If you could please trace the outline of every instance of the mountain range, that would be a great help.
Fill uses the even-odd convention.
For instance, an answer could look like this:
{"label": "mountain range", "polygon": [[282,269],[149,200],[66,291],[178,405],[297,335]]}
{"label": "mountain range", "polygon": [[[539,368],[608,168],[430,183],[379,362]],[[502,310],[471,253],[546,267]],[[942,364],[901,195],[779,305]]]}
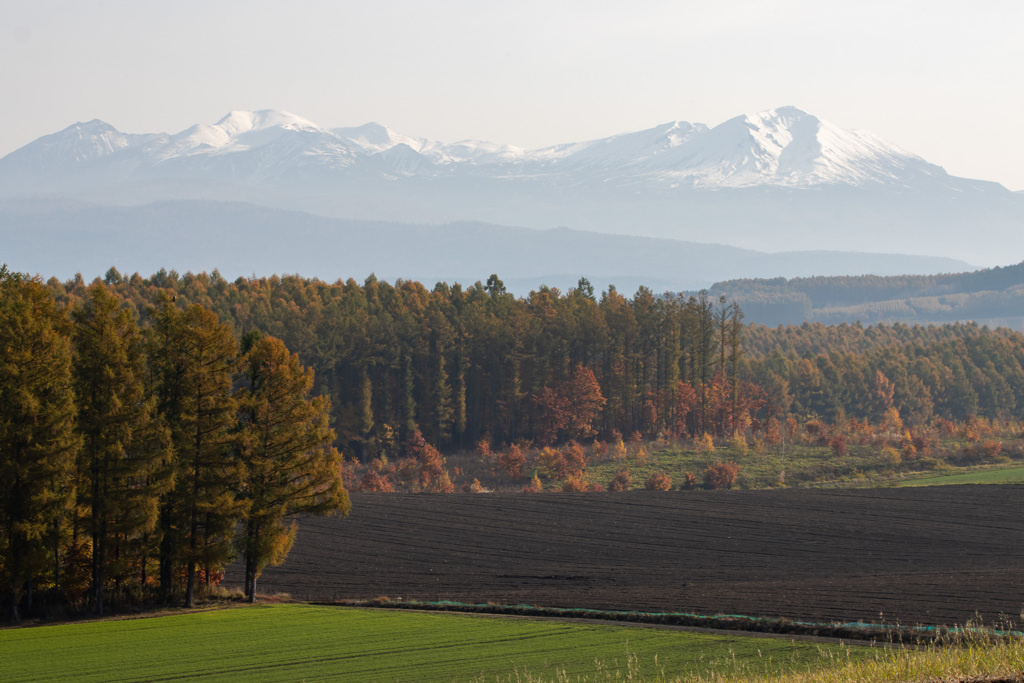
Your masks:
{"label": "mountain range", "polygon": [[[608,233],[698,243],[716,243],[769,253],[819,251],[927,255],[980,265],[1010,264],[1024,259],[1024,197],[997,184],[949,176],[942,168],[869,133],[846,130],[792,106],[737,117],[715,126],[678,121],[637,132],[531,150],[480,141],[445,143],[403,135],[378,124],[330,129],[284,111],[233,111],[215,124],[197,124],[175,134],[127,134],[99,120],[74,125],[30,143],[0,159],[0,200],[40,199],[85,202],[93,206],[139,206],[157,202],[197,202],[190,208],[247,204],[351,221],[439,225],[463,222],[518,226],[541,233],[559,226],[580,233]],[[14,231],[26,212],[6,212],[5,225]],[[378,254],[365,253],[370,269]],[[419,255],[428,262],[435,256],[428,250]]]}
{"label": "mountain range", "polygon": [[417,280],[429,286],[438,281],[472,283],[497,273],[511,292],[524,296],[542,284],[566,290],[587,276],[599,291],[613,285],[630,296],[641,284],[656,292],[704,289],[717,280],[742,277],[808,276],[823,272],[849,275],[869,272],[884,274],[950,272],[970,268],[965,262],[947,258],[838,252],[794,252],[770,254],[727,246],[665,239],[582,232],[565,228],[538,230],[469,222],[433,225],[330,218],[301,212],[227,202],[180,200],[119,207],[60,201],[0,200],[0,260],[15,269],[66,280],[81,272],[88,280],[104,273],[112,266],[125,274],[151,275],[161,269],[198,272],[218,270],[227,280],[253,275],[298,274],[330,281],[353,278],[360,282],[372,274],[381,279]]}

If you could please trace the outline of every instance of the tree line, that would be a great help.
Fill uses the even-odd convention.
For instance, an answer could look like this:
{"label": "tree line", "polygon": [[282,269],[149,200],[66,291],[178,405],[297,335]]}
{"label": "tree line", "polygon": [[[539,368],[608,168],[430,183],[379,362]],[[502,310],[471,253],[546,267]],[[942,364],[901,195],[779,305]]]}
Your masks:
{"label": "tree line", "polygon": [[278,338],[254,332],[239,339],[215,313],[199,305],[179,305],[172,296],[157,297],[146,309],[143,327],[134,311],[102,281],[85,287],[72,305],[61,305],[42,282],[1,268],[0,277],[0,580],[14,621],[22,604],[32,610],[34,589],[45,586],[51,595],[86,597],[97,613],[103,613],[107,594],[142,596],[153,590],[165,601],[179,595],[191,607],[198,582],[208,582],[236,551],[245,557],[246,593],[251,600],[261,568],[281,561],[295,535],[294,516],[301,513],[347,512],[349,502],[340,477],[341,457],[334,445],[328,397],[313,397],[313,374]]}
{"label": "tree line", "polygon": [[[760,430],[771,417],[880,419],[888,407],[896,407],[907,424],[923,424],[934,418],[960,421],[973,414],[994,419],[1024,419],[1024,375],[1021,371],[1024,336],[1008,329],[991,330],[969,323],[922,326],[807,323],[773,328],[744,324],[744,312],[734,303],[707,295],[656,295],[643,286],[629,299],[612,288],[598,294],[585,278],[566,293],[545,286],[520,299],[507,292],[497,276],[466,287],[441,283],[429,290],[415,281],[327,282],[294,276],[225,280],[217,274],[180,274],[162,271],[149,278],[123,276],[111,269],[104,280],[140,317],[163,295],[213,310],[240,335],[255,330],[280,338],[316,371],[315,394],[330,396],[339,448],[366,463],[390,440],[406,442],[417,429],[428,443],[444,452],[472,447],[483,438],[496,445],[520,440],[542,444],[579,438],[587,430],[608,439],[613,435],[729,435],[737,430]],[[58,300],[70,304],[82,298],[87,285],[78,279],[47,284]],[[588,430],[578,427],[592,417]]]}
{"label": "tree line", "polygon": [[811,320],[832,323],[860,321],[883,322],[895,319],[928,322],[956,321],[965,319],[1003,321],[1007,324],[1019,325],[1019,316],[1014,319],[1012,312],[1020,310],[1023,296],[1019,290],[1024,280],[1024,263],[964,273],[929,275],[879,276],[875,275],[731,280],[715,284],[710,291],[713,296],[723,295],[741,305],[750,320],[770,325],[797,324]]}
{"label": "tree line", "polygon": [[[566,293],[544,286],[523,299],[511,295],[497,276],[469,286],[439,284],[429,290],[416,281],[330,282],[287,276],[226,281],[216,273],[195,275],[160,272],[150,278],[124,277],[113,271],[106,276],[107,285],[142,315],[163,292],[214,311],[240,335],[254,329],[280,338],[315,370],[317,394],[330,396],[338,445],[348,454],[368,461],[391,433],[404,443],[418,430],[429,444],[444,451],[470,447],[484,437],[497,442],[578,438],[576,407],[567,401],[580,386],[587,386],[600,404],[591,428],[599,432],[656,434],[660,430],[705,431],[722,418],[721,402],[741,404],[742,314],[738,307],[701,295],[665,299],[642,287],[629,299],[611,288],[599,295],[585,278]],[[48,283],[58,300],[71,304],[83,295],[85,282]]]}

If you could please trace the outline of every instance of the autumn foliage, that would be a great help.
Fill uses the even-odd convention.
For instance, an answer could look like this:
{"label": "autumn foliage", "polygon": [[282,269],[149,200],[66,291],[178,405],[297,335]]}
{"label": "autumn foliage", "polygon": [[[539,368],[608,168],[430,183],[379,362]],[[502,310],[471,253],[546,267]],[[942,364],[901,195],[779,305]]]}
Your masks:
{"label": "autumn foliage", "polygon": [[731,489],[736,482],[740,468],[735,462],[724,462],[726,463],[718,462],[713,463],[707,467],[704,477],[704,483],[706,488],[714,490],[719,489]]}
{"label": "autumn foliage", "polygon": [[593,372],[589,368],[577,365],[572,371],[568,379],[555,385],[541,390],[534,399],[538,409],[536,421],[538,440],[544,444],[551,444],[561,437],[569,439],[577,439],[590,437],[595,433],[594,423],[606,401]]}
{"label": "autumn foliage", "polygon": [[645,481],[645,490],[658,491],[669,491],[672,487],[672,481],[668,474],[661,472],[655,472]]}
{"label": "autumn foliage", "polygon": [[607,490],[611,492],[617,492],[626,491],[630,489],[632,483],[630,474],[627,469],[617,471],[607,486]]}
{"label": "autumn foliage", "polygon": [[524,469],[526,462],[526,458],[521,449],[518,445],[513,443],[506,449],[498,453],[496,460],[498,467],[508,475],[514,479],[518,480],[524,478]]}

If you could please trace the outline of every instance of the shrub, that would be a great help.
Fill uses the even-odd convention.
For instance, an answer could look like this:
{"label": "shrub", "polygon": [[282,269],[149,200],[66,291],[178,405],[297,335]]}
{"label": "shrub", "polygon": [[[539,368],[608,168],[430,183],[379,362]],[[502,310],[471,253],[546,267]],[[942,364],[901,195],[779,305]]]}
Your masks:
{"label": "shrub", "polygon": [[463,485],[463,491],[467,493],[490,493],[493,491],[484,487],[478,479],[474,478],[472,482]]}
{"label": "shrub", "polygon": [[686,490],[691,490],[697,487],[697,479],[696,475],[692,472],[686,472],[684,475],[684,481],[681,487]]}
{"label": "shrub", "polygon": [[923,456],[929,454],[931,446],[931,440],[928,434],[924,432],[912,432],[910,436],[913,445],[917,454]]}
{"label": "shrub", "polygon": [[400,480],[408,484],[412,482],[418,475],[419,469],[419,463],[415,458],[407,457],[400,460],[397,464],[396,472]]}
{"label": "shrub", "polygon": [[749,445],[744,435],[740,431],[735,431],[729,440],[729,447],[737,456],[743,456],[748,453]]}
{"label": "shrub", "polygon": [[443,471],[440,475],[432,479],[428,484],[426,488],[427,491],[433,493],[452,493],[456,490],[451,480],[447,471]]}
{"label": "shrub", "polygon": [[716,462],[708,466],[705,472],[704,479],[704,483],[706,488],[715,490],[720,489],[730,489],[735,484],[740,468],[735,462],[730,461],[725,463],[720,462]]}
{"label": "shrub", "polygon": [[420,431],[417,429],[413,431],[405,445],[406,454],[410,457],[415,458],[419,458],[422,451],[426,444],[424,439]]}
{"label": "shrub", "polygon": [[879,456],[879,462],[881,466],[897,467],[901,464],[902,460],[900,453],[890,446],[883,446],[880,451]]}
{"label": "shrub", "polygon": [[608,484],[607,490],[611,492],[617,492],[629,490],[631,486],[631,478],[628,470],[623,469],[616,473]]}
{"label": "shrub", "polygon": [[419,474],[419,480],[420,484],[429,489],[433,481],[439,478],[448,478],[448,474],[445,469],[445,459],[437,449],[428,444],[424,444],[419,450],[418,459],[420,467]]}
{"label": "shrub", "polygon": [[672,484],[671,478],[664,472],[656,472],[649,477],[645,483],[645,489],[656,491],[667,491],[671,490]]}
{"label": "shrub", "polygon": [[714,451],[714,444],[712,436],[708,433],[704,433],[703,435],[694,439],[694,448],[697,453],[706,454]]}
{"label": "shrub", "polygon": [[903,460],[915,460],[918,456],[918,451],[909,433],[906,433],[902,443],[901,454]]}
{"label": "shrub", "polygon": [[538,476],[534,474],[533,478],[528,484],[523,487],[522,491],[525,493],[539,493],[543,491],[543,486],[541,481]]}
{"label": "shrub", "polygon": [[969,415],[961,428],[960,433],[961,438],[971,443],[975,443],[981,439],[981,426],[979,420],[973,415]]}
{"label": "shrub", "polygon": [[614,442],[612,448],[612,459],[618,461],[622,461],[626,460],[628,453],[626,445],[621,438]]}
{"label": "shrub", "polygon": [[565,447],[562,453],[564,463],[567,471],[570,475],[574,474],[581,475],[588,462],[584,449],[576,441],[570,441]]}
{"label": "shrub", "polygon": [[605,458],[608,452],[608,445],[599,440],[595,440],[591,446],[592,456],[593,460],[601,460]]}
{"label": "shrub", "polygon": [[572,493],[585,492],[588,488],[587,484],[583,479],[581,474],[573,474],[566,478],[562,485],[562,492]]}
{"label": "shrub", "polygon": [[839,457],[845,456],[847,452],[847,439],[845,435],[841,434],[834,434],[829,440],[829,446],[834,456]]}
{"label": "shrub", "polygon": [[517,444],[511,444],[508,449],[498,454],[497,459],[498,466],[506,473],[514,479],[521,479],[524,475],[524,469],[526,462],[525,456]]}
{"label": "shrub", "polygon": [[565,479],[568,475],[568,469],[563,454],[557,449],[550,447],[544,447],[541,451],[536,460],[537,465],[545,476],[551,479]]}
{"label": "shrub", "polygon": [[369,469],[361,481],[359,487],[361,491],[367,492],[390,493],[394,490],[392,484],[388,481],[387,477],[372,469]]}
{"label": "shrub", "polygon": [[986,459],[993,460],[997,459],[1002,449],[1002,443],[989,439],[984,441],[979,445],[978,449]]}
{"label": "shrub", "polygon": [[884,432],[890,434],[897,434],[903,431],[904,425],[898,409],[894,407],[889,407],[885,412],[881,427]]}
{"label": "shrub", "polygon": [[772,417],[768,422],[765,429],[764,438],[765,443],[772,447],[779,446],[782,442],[782,426],[776,418]]}
{"label": "shrub", "polygon": [[934,425],[943,436],[951,437],[957,433],[957,428],[953,422],[947,419],[939,417],[934,420]]}

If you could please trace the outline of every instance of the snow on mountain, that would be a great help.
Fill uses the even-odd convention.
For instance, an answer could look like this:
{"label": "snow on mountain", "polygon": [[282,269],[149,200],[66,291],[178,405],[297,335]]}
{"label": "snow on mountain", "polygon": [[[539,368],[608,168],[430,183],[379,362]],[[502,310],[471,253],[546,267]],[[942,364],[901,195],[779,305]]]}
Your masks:
{"label": "snow on mountain", "polygon": [[59,132],[44,136],[2,158],[5,165],[17,167],[20,172],[32,175],[55,173],[85,165],[129,147],[143,145],[153,139],[153,135],[130,135],[119,132],[112,126],[97,119],[85,123],[79,122]]}
{"label": "snow on mountain", "polygon": [[292,113],[271,110],[231,112],[215,124],[198,124],[173,135],[127,135],[100,121],[79,124],[36,141],[0,160],[0,170],[28,167],[33,175],[58,172],[72,165],[80,167],[118,153],[124,174],[223,176],[233,182],[261,183],[296,172],[348,170],[373,175],[454,175],[570,178],[574,184],[594,180],[604,183],[699,188],[768,186],[807,187],[823,184],[907,183],[907,174],[942,178],[945,171],[868,133],[845,130],[795,108],[785,107],[731,119],[713,128],[681,121],[668,123],[647,130],[532,150],[477,140],[446,143],[405,136],[376,123],[328,130]]}
{"label": "snow on mountain", "polygon": [[664,124],[650,129],[590,141],[565,144],[540,149],[526,154],[529,160],[537,162],[563,162],[569,166],[596,167],[624,167],[647,161],[708,131],[707,125],[679,121]]}
{"label": "snow on mountain", "polygon": [[161,200],[226,200],[301,210],[327,216],[422,223],[468,220],[540,228],[562,225],[584,230],[725,243],[768,251],[793,248],[870,251],[889,250],[966,258],[986,266],[1024,259],[1024,196],[995,184],[949,176],[942,168],[866,132],[847,130],[791,106],[736,117],[714,127],[679,120],[636,132],[530,150],[476,139],[449,143],[403,135],[376,123],[329,130],[291,113],[269,110],[232,112],[214,124],[198,124],[176,134],[128,135],[99,120],[78,124],[39,139],[0,159],[0,199],[42,195],[107,204],[140,204]]}
{"label": "snow on mountain", "polygon": [[848,131],[793,107],[786,107],[731,119],[699,135],[695,135],[656,160],[650,172],[665,181],[685,183],[696,188],[731,187],[735,188],[768,185],[787,187],[808,187],[824,184],[860,185],[873,182],[897,182],[908,171],[946,175],[940,168],[873,135],[858,131]]}
{"label": "snow on mountain", "polygon": [[358,127],[338,128],[330,129],[333,134],[357,146],[369,155],[386,151],[398,145],[403,144],[413,150],[418,152],[433,144],[429,140],[412,138],[401,135],[382,125],[371,122]]}
{"label": "snow on mountain", "polygon": [[272,143],[290,132],[303,132],[315,134],[327,133],[314,124],[300,117],[284,112],[264,110],[255,112],[233,111],[215,124],[197,124],[169,138],[166,145],[162,146],[154,155],[160,159],[218,153],[246,151]]}

